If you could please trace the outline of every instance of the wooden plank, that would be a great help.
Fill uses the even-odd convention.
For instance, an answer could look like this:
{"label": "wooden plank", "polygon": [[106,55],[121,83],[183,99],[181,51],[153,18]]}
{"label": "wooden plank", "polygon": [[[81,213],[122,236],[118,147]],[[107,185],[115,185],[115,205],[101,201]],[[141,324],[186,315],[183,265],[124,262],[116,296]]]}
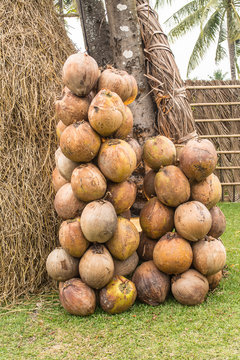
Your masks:
{"label": "wooden plank", "polygon": [[236,105],[240,105],[240,102],[223,102],[219,103],[213,102],[215,103],[192,103],[189,105],[193,107],[206,106],[221,106]]}
{"label": "wooden plank", "polygon": [[198,85],[194,86],[186,86],[186,90],[197,89],[203,89],[201,90],[207,89],[205,90],[210,89],[229,89],[240,88],[240,85],[201,85],[197,86]]}
{"label": "wooden plank", "polygon": [[230,183],[221,183],[222,186],[239,186],[240,184],[240,182],[234,182]]}
{"label": "wooden plank", "polygon": [[228,151],[217,151],[218,154],[240,154],[240,151],[235,150],[232,150]]}
{"label": "wooden plank", "polygon": [[240,166],[228,166],[230,167],[226,166],[220,166],[215,168],[217,169],[215,170],[221,170],[219,169],[224,170],[229,170],[236,169],[240,169]]}
{"label": "wooden plank", "polygon": [[227,119],[195,119],[195,122],[198,123],[213,122],[235,122],[240,121],[240,118],[231,118]]}
{"label": "wooden plank", "polygon": [[199,135],[199,138],[236,138],[240,137],[240,134],[233,134],[219,135],[216,134],[212,135]]}

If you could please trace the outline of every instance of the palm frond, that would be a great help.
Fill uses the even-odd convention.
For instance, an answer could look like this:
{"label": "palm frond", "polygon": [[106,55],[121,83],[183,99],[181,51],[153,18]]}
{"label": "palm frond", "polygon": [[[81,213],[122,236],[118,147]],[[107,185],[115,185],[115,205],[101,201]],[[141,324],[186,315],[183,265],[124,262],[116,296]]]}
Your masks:
{"label": "palm frond", "polygon": [[165,21],[165,23],[168,27],[172,27],[178,24],[182,21],[187,17],[193,14],[201,8],[205,7],[204,6],[204,3],[208,1],[206,0],[192,0],[178,10]]}
{"label": "palm frond", "polygon": [[222,44],[227,38],[227,31],[225,25],[224,19],[225,19],[226,10],[222,12],[221,20],[219,26],[219,32],[217,44],[216,49],[215,59],[215,63],[218,64],[221,60],[227,56],[227,53],[225,49],[222,45]]}
{"label": "palm frond", "polygon": [[205,25],[203,29],[196,42],[188,63],[187,75],[198,66],[209,47],[211,43],[213,43],[216,39],[217,31],[219,30],[220,20],[221,22],[221,17],[218,11],[215,11],[211,16]]}
{"label": "palm frond", "polygon": [[175,1],[173,0],[156,0],[154,8],[157,9],[160,7],[162,7],[166,5],[173,5],[171,4]]}

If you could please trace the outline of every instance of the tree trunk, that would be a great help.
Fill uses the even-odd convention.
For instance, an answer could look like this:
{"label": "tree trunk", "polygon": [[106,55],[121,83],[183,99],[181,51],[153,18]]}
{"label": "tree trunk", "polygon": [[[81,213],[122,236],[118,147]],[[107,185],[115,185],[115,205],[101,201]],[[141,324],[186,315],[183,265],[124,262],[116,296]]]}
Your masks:
{"label": "tree trunk", "polygon": [[108,24],[106,20],[105,9],[102,0],[77,0],[77,5],[80,16],[81,23],[84,40],[86,49],[89,55],[93,57],[97,62],[100,67],[104,67],[105,65],[113,63],[113,53],[110,47],[110,41],[109,28]]}
{"label": "tree trunk", "polygon": [[229,4],[229,8],[227,10],[227,35],[228,47],[230,63],[231,78],[232,80],[236,80],[236,72],[235,59],[236,55],[235,50],[235,44],[234,42],[230,40],[230,31],[231,21],[233,21],[232,17],[231,8],[231,0],[228,0]]}
{"label": "tree trunk", "polygon": [[139,91],[137,98],[130,106],[134,117],[134,134],[141,144],[147,137],[155,135],[156,134],[155,125],[156,118],[155,107],[151,95],[148,94],[150,90],[145,76],[144,75],[146,71],[145,62],[139,24],[138,20],[135,0],[122,0],[121,3],[116,1],[106,0],[107,15],[108,17],[110,33],[110,41],[113,52],[114,64],[118,69],[122,69],[127,71],[135,77],[138,83]]}

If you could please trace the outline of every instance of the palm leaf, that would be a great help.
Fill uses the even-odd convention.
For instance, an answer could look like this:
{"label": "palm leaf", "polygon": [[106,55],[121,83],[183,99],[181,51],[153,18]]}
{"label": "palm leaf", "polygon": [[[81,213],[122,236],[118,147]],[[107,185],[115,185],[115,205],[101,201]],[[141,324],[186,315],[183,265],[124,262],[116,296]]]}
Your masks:
{"label": "palm leaf", "polygon": [[219,28],[219,32],[217,44],[216,50],[215,61],[217,65],[221,60],[227,56],[227,53],[225,49],[222,45],[222,44],[227,38],[227,31],[225,27],[225,23],[224,20],[226,12],[226,10],[225,9],[222,13]]}

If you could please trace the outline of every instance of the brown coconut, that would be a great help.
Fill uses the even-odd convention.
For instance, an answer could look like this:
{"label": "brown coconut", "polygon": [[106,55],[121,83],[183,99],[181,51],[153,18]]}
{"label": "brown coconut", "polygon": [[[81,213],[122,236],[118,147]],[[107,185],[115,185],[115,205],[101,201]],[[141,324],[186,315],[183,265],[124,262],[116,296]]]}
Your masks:
{"label": "brown coconut", "polygon": [[59,217],[60,217],[67,220],[67,219],[71,219],[81,215],[82,211],[86,205],[87,204],[79,200],[74,196],[71,185],[70,183],[67,183],[60,188],[56,194],[54,202],[54,207]]}
{"label": "brown coconut", "polygon": [[81,97],[77,96],[72,93],[67,87],[65,87],[62,93],[62,95],[61,99],[57,100],[55,103],[55,110],[57,118],[57,119],[61,120],[64,125],[67,126],[75,122],[88,119],[88,111],[90,104],[91,100],[91,96]]}
{"label": "brown coconut", "polygon": [[115,93],[105,89],[100,91],[93,99],[89,108],[88,114],[88,118],[91,125],[94,130],[99,134],[104,137],[110,136],[116,132],[125,120],[126,115],[125,112],[125,106],[122,101],[120,97]]}
{"label": "brown coconut", "polygon": [[209,231],[211,227],[212,223],[212,218],[210,213],[208,209],[201,203],[197,201],[189,201],[189,202],[179,205],[175,211],[174,220],[176,231],[184,238],[191,241],[197,241],[203,238]]}
{"label": "brown coconut", "polygon": [[65,249],[59,248],[55,248],[48,256],[46,262],[46,267],[48,275],[53,279],[59,281],[65,281],[71,279],[71,278],[79,276],[78,270],[79,260],[79,259],[73,257],[64,250]]}
{"label": "brown coconut", "polygon": [[173,217],[174,219],[174,210],[164,205],[155,197],[153,197],[145,204],[140,213],[140,224],[143,231],[149,237],[153,239],[157,239],[159,238],[168,232],[172,231],[174,226]]}
{"label": "brown coconut", "polygon": [[137,252],[140,258],[141,259],[147,261],[149,260],[153,260],[153,252],[154,248],[157,243],[156,241],[149,238],[143,233],[145,232],[141,232],[140,237],[140,242],[138,247]]}
{"label": "brown coconut", "polygon": [[226,219],[222,211],[216,206],[214,206],[210,211],[210,213],[212,217],[212,225],[208,235],[213,237],[215,238],[219,238],[224,232],[226,228]]}
{"label": "brown coconut", "polygon": [[191,198],[204,204],[209,210],[219,202],[221,198],[222,193],[222,189],[221,184],[217,176],[213,174],[212,174],[202,181],[198,183],[194,182],[191,187]]}
{"label": "brown coconut", "polygon": [[137,249],[139,244],[140,239],[138,231],[135,226],[132,222],[122,217],[118,217],[117,227],[115,232],[113,236],[106,244],[109,250],[114,257],[119,260],[125,260],[131,256]]}
{"label": "brown coconut", "polygon": [[69,182],[63,177],[62,176],[59,172],[57,168],[57,167],[53,170],[52,175],[52,184],[55,192],[56,192],[65,184]]}
{"label": "brown coconut", "polygon": [[201,240],[194,244],[192,248],[193,250],[193,264],[194,268],[203,274],[207,276],[215,274],[221,270],[222,270],[226,262],[226,251],[224,245],[220,239],[216,239],[212,237],[207,236]]}
{"label": "brown coconut", "polygon": [[210,290],[214,290],[219,284],[222,278],[223,274],[222,270],[221,270],[215,274],[207,276],[207,278],[209,285]]}
{"label": "brown coconut", "polygon": [[99,150],[101,144],[101,140],[99,136],[91,127],[88,122],[82,121],[70,125],[64,130],[61,136],[60,141],[60,146],[63,153],[66,157],[73,161],[78,162],[88,162],[92,160],[97,154]]}
{"label": "brown coconut", "polygon": [[115,133],[114,132],[114,137],[117,138],[122,139],[126,139],[127,136],[132,133],[133,127],[133,115],[130,109],[130,108],[125,105],[125,115],[123,119],[122,123]]}
{"label": "brown coconut", "polygon": [[182,273],[188,270],[192,263],[193,258],[193,254],[191,246],[188,241],[184,239],[175,232],[170,232],[165,235],[159,240],[154,248],[153,255],[153,260],[158,269],[163,272],[169,274],[177,274]]}
{"label": "brown coconut", "polygon": [[61,120],[57,123],[56,130],[56,134],[59,141],[61,136],[61,135],[64,130],[65,130],[66,126]]}
{"label": "brown coconut", "polygon": [[98,80],[99,76],[99,71],[98,66],[96,62],[92,57],[85,53],[78,53],[70,55],[64,64],[63,69],[63,81],[64,85],[68,87],[72,92],[74,94],[81,97],[88,95],[95,86]]}
{"label": "brown coconut", "polygon": [[110,180],[117,183],[125,181],[132,173],[136,167],[136,155],[134,151],[130,145],[126,141],[119,139],[111,139],[104,142],[101,147],[99,152],[98,159],[98,165],[103,174]]}
{"label": "brown coconut", "polygon": [[132,255],[125,260],[121,261],[114,258],[113,257],[114,265],[114,275],[125,276],[126,276],[132,273],[136,268],[138,264],[139,260],[139,258],[136,252],[136,250]]}
{"label": "brown coconut", "polygon": [[117,216],[114,208],[112,204],[105,200],[100,200],[91,202],[87,205],[82,213],[81,220],[81,227],[84,235],[90,242],[94,242],[103,243],[109,240],[114,234],[117,228]]}
{"label": "brown coconut", "polygon": [[74,195],[80,200],[88,202],[102,198],[105,194],[107,186],[107,183],[105,178],[98,168],[94,165],[90,163],[82,164],[74,169],[71,178],[71,184]]}
{"label": "brown coconut", "polygon": [[83,282],[84,282],[91,287],[95,289],[99,289],[105,286],[112,279],[114,272],[114,264],[111,255],[107,249],[101,244],[94,244],[87,250],[80,260],[79,266],[79,270],[80,276]]}
{"label": "brown coconut", "polygon": [[73,170],[78,166],[79,166],[79,162],[75,162],[66,157],[62,152],[59,152],[56,161],[56,166],[58,169],[61,175],[69,182],[71,181],[71,178]]}
{"label": "brown coconut", "polygon": [[193,269],[190,269],[183,273],[184,274],[177,275],[172,278],[172,284],[171,288],[174,298],[179,302],[184,305],[194,305],[201,304],[204,300],[207,294],[209,289],[209,285],[206,277],[201,274],[197,271]]}
{"label": "brown coconut", "polygon": [[187,178],[179,168],[173,165],[169,165],[159,170],[156,176],[154,181],[155,189],[156,194],[159,200],[164,204],[171,207],[176,207],[182,203],[186,202],[190,197],[190,186],[189,182]]}
{"label": "brown coconut", "polygon": [[142,159],[142,156],[143,150],[141,146],[136,139],[132,138],[126,138],[125,141],[127,141],[130,146],[132,147],[135,152],[137,160],[137,165],[139,165]]}
{"label": "brown coconut", "polygon": [[164,302],[169,292],[170,288],[170,277],[157,269],[157,268],[153,261],[148,261],[141,264],[136,270],[133,275],[132,280],[135,284],[137,291],[137,295],[139,300],[150,305],[155,306],[159,305],[159,304]]}
{"label": "brown coconut", "polygon": [[107,195],[106,199],[110,201],[114,207],[117,214],[120,214],[125,211],[129,209],[133,204],[136,198],[137,190],[137,188],[135,184],[131,181],[123,181],[125,182],[117,183],[110,183],[107,188]]}
{"label": "brown coconut", "polygon": [[134,101],[137,95],[138,90],[137,85],[135,78],[131,75],[129,75],[126,71],[115,69],[113,67],[109,67],[103,71],[99,79],[98,86],[98,90],[104,89],[108,89],[118,94],[126,105]]}
{"label": "brown coconut", "polygon": [[214,171],[216,167],[217,163],[217,154],[213,144],[209,140],[203,139],[192,139],[186,144],[182,150],[179,158],[180,164],[181,169],[187,177],[191,180],[202,181]]}
{"label": "brown coconut", "polygon": [[159,136],[153,137],[151,138],[146,141],[143,147],[143,159],[148,166],[152,169],[155,170],[159,170],[160,167],[170,165],[175,163],[176,159],[176,150],[174,145],[172,141],[166,137],[161,135],[157,135]]}
{"label": "brown coconut", "polygon": [[59,240],[60,244],[64,250],[66,250],[71,256],[79,258],[82,256],[87,249],[89,245],[89,243],[84,236],[81,229],[81,222],[80,218],[76,218],[72,220],[67,220],[62,223],[59,230]]}
{"label": "brown coconut", "polygon": [[61,304],[67,312],[74,315],[87,316],[93,314],[95,310],[96,304],[96,296],[94,290],[92,289],[79,279],[78,278],[74,278],[64,282],[60,282],[59,287],[59,296]]}
{"label": "brown coconut", "polygon": [[155,180],[156,172],[153,170],[149,170],[144,177],[143,182],[143,192],[145,196],[148,200],[152,197],[154,197],[156,196],[155,185]]}

